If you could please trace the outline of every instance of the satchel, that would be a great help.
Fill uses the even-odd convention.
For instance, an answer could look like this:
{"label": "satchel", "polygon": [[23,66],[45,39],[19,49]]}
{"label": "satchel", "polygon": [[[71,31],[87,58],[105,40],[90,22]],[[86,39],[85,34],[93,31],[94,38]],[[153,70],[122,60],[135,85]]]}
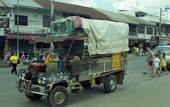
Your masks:
{"label": "satchel", "polygon": [[20,61],[19,58],[17,64],[20,64]]}

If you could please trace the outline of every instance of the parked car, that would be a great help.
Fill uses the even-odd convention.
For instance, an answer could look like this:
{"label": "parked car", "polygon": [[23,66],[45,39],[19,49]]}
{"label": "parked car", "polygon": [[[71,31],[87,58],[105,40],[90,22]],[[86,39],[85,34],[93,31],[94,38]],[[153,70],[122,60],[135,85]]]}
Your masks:
{"label": "parked car", "polygon": [[158,46],[154,48],[153,53],[156,54],[158,50],[159,51],[162,53],[165,53],[166,57],[167,68],[170,68],[170,46]]}

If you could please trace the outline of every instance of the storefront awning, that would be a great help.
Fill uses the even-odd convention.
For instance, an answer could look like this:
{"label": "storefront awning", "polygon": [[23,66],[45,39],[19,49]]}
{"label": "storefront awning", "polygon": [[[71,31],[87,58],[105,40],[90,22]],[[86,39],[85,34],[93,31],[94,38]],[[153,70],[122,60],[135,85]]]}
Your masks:
{"label": "storefront awning", "polygon": [[170,38],[159,38],[162,40],[170,40]]}
{"label": "storefront awning", "polygon": [[[20,34],[18,37],[18,39],[31,40],[33,40],[39,38],[44,38],[44,35],[25,35],[21,34],[23,35]],[[17,35],[15,34],[7,34],[7,37],[5,38],[10,39],[17,39]]]}

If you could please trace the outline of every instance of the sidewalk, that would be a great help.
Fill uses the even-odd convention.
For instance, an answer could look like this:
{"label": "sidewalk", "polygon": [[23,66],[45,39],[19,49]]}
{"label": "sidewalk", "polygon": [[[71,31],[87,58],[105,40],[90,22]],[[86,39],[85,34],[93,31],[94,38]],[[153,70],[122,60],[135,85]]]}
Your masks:
{"label": "sidewalk", "polygon": [[137,56],[133,54],[128,54],[127,56],[128,58],[133,57],[143,57],[147,55]]}

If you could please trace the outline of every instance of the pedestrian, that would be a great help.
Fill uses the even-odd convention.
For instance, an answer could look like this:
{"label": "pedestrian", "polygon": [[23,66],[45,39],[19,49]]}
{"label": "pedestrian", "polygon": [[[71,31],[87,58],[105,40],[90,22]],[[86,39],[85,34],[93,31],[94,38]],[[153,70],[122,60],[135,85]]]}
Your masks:
{"label": "pedestrian", "polygon": [[152,70],[153,68],[153,57],[154,55],[150,48],[151,47],[147,47],[148,54],[146,60],[148,63],[148,65],[145,72],[142,73],[147,74],[147,72],[151,66]]}
{"label": "pedestrian", "polygon": [[157,51],[158,58],[160,59],[161,62],[161,52],[159,51]]}
{"label": "pedestrian", "polygon": [[139,49],[140,48],[136,47],[136,53],[135,51],[137,57],[138,55],[139,57]]}
{"label": "pedestrian", "polygon": [[[162,58],[162,55],[160,51],[157,51],[157,54],[160,61],[161,62]],[[162,65],[158,66],[161,67],[161,66]],[[160,69],[160,68],[159,67],[159,69]],[[160,63],[160,64],[161,64],[161,63]]]}
{"label": "pedestrian", "polygon": [[26,61],[25,60],[25,56],[24,52],[22,52],[21,59],[22,62]]}
{"label": "pedestrian", "polygon": [[160,66],[161,64],[160,68],[160,72],[162,72],[162,68],[164,68],[166,70],[167,74],[169,74],[167,69],[166,66],[166,57],[165,53],[162,53],[161,63]]}
{"label": "pedestrian", "polygon": [[160,63],[160,59],[159,59],[157,54],[155,54],[154,57],[153,65],[154,71],[151,77],[155,77],[154,76],[157,71],[160,77],[161,74],[160,73],[159,67]]}
{"label": "pedestrian", "polygon": [[16,70],[17,65],[19,62],[18,58],[16,54],[16,52],[14,52],[10,58],[11,63],[12,67],[11,73],[14,73],[14,71],[17,76],[17,68]]}
{"label": "pedestrian", "polygon": [[133,49],[133,53],[135,56],[136,52],[136,46],[134,46]]}

